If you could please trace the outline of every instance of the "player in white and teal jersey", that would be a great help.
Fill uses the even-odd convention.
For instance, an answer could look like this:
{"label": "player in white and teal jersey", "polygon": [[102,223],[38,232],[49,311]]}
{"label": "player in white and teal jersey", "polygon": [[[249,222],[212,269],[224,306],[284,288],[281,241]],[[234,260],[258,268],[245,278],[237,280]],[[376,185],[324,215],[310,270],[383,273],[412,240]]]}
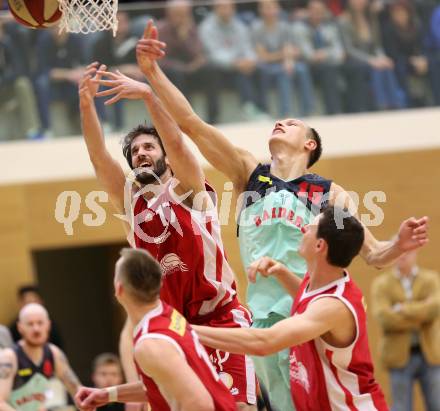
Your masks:
{"label": "player in white and teal jersey", "polygon": [[62,382],[73,398],[81,384],[72,370],[65,356],[60,349],[52,344],[47,344],[50,327],[50,322],[47,312],[44,307],[38,304],[27,304],[20,312],[18,326],[22,339],[12,348],[0,350],[0,410],[5,411],[17,410],[22,411],[39,411],[46,408],[45,404],[50,394],[50,379],[57,378]]}
{"label": "player in white and teal jersey", "polygon": [[[290,118],[277,121],[268,137],[268,143],[271,160],[270,164],[262,167],[256,158],[247,150],[237,147],[216,128],[204,122],[192,109],[186,98],[169,80],[155,61],[165,55],[165,45],[158,39],[156,27],[150,23],[138,45],[138,65],[170,114],[180,127],[194,142],[207,160],[233,183],[236,194],[243,200],[253,195],[258,199],[244,209],[240,216],[239,229],[240,248],[246,270],[251,259],[263,255],[280,259],[289,269],[298,273],[304,273],[305,263],[296,253],[299,241],[300,231],[294,224],[283,218],[283,210],[280,217],[271,218],[273,208],[277,209],[284,200],[290,199],[296,203],[295,215],[307,221],[308,207],[303,208],[296,199],[301,190],[291,189],[288,183],[303,182],[305,192],[309,192],[313,205],[313,185],[319,186],[317,199],[321,197],[319,191],[323,187],[322,193],[329,192],[328,201],[331,204],[349,201],[349,195],[338,185],[318,176],[308,175],[308,170],[319,159],[321,152],[321,140],[317,132],[302,121]],[[404,221],[394,239],[390,241],[378,241],[366,227],[365,240],[361,254],[368,264],[379,266],[388,265],[404,252],[424,245],[427,240],[427,217],[419,219],[412,218]],[[265,327],[289,315],[291,301],[281,289],[269,280],[257,276],[255,285],[249,285],[249,304],[255,319],[254,326]],[[287,359],[276,359],[257,365],[257,375],[268,389],[271,402],[278,411],[288,411],[293,407],[290,402],[290,388],[286,377],[288,369]],[[275,181],[275,195],[267,194],[268,202],[272,199],[277,202],[275,206],[264,205],[258,201],[259,193],[241,195],[249,186],[252,191],[253,182],[269,183]],[[258,217],[262,220],[258,228],[252,226]],[[315,210],[311,206],[312,211],[318,213],[318,203]],[[282,180],[287,184],[280,189]],[[327,196],[323,196],[324,203]],[[257,215],[253,215],[254,208]]]}
{"label": "player in white and teal jersey", "polygon": [[[315,174],[305,174],[288,182],[270,173],[270,164],[259,164],[250,176],[246,190],[242,211],[239,218],[238,234],[242,260],[245,267],[249,267],[254,261],[269,255],[274,259],[287,265],[293,272],[302,277],[306,274],[306,262],[298,253],[298,248],[302,238],[304,226],[310,223],[326,203],[332,182]],[[268,328],[283,319],[289,317],[293,301],[290,296],[275,278],[271,277],[258,277],[255,282],[250,282],[248,288],[248,303],[253,315],[253,327]],[[290,387],[289,368],[289,350],[284,350],[270,356],[253,358],[257,374],[269,393],[271,400],[277,410],[293,410],[292,398],[287,396],[287,391]],[[313,200],[318,206],[314,207]]]}

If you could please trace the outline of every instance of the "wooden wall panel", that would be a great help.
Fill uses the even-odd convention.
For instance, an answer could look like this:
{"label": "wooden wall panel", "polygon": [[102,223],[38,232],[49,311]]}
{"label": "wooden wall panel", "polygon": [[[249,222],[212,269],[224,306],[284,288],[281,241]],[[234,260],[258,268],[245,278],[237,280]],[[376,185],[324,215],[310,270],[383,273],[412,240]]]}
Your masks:
{"label": "wooden wall panel", "polygon": [[[84,225],[83,218],[84,214],[91,213],[85,203],[86,196],[92,191],[101,190],[101,188],[95,179],[84,180],[31,184],[25,186],[26,197],[32,201],[28,209],[28,218],[30,222],[29,233],[29,242],[32,249],[56,248],[96,244],[112,243],[123,241],[124,235],[122,223],[113,216],[115,212],[110,202],[99,204],[104,208],[106,216],[105,222],[98,227]],[[72,191],[78,193],[81,202],[77,220],[72,223],[73,235],[67,235],[63,224],[55,219],[55,210],[58,196],[65,191]],[[66,215],[71,206],[68,202]]]}
{"label": "wooden wall panel", "polygon": [[31,264],[30,251],[28,241],[28,225],[25,217],[26,207],[22,187],[8,187],[0,187],[0,300],[0,323],[7,324],[14,318],[16,307],[16,291],[19,286],[33,281],[33,275]]}

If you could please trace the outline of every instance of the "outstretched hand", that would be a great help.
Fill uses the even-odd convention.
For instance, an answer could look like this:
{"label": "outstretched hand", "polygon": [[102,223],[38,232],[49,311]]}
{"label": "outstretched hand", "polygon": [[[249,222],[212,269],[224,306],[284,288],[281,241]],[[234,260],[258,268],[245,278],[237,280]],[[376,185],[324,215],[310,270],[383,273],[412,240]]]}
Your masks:
{"label": "outstretched hand", "polygon": [[272,275],[277,275],[282,273],[289,272],[287,268],[281,263],[269,257],[264,256],[260,258],[252,263],[247,270],[248,278],[251,283],[255,283],[257,274],[258,273],[265,277],[268,277]]}
{"label": "outstretched hand", "polygon": [[147,84],[135,80],[123,74],[117,70],[116,72],[100,71],[97,72],[100,77],[91,81],[97,85],[97,86],[102,85],[110,88],[97,93],[95,95],[99,97],[106,96],[114,96],[105,102],[106,105],[114,104],[121,99],[146,99],[151,93],[151,88]]}
{"label": "outstretched hand", "polygon": [[79,83],[79,95],[81,104],[91,104],[97,94],[99,86],[98,82],[101,78],[103,72],[107,69],[106,65],[102,64],[100,65],[97,61],[87,66],[82,78]]}
{"label": "outstretched hand", "polygon": [[152,20],[149,20],[144,30],[142,38],[138,41],[136,49],[136,53],[138,65],[140,69],[145,76],[154,66],[156,60],[163,58],[165,55],[164,49],[167,45],[159,40],[158,31]]}
{"label": "outstretched hand", "polygon": [[418,248],[423,246],[428,243],[428,217],[425,216],[419,219],[413,217],[406,220],[400,226],[397,238],[396,243],[400,250],[404,252],[410,251]]}
{"label": "outstretched hand", "polygon": [[99,407],[103,406],[109,403],[109,395],[107,391],[102,389],[91,388],[85,387],[81,387],[78,391],[74,398],[76,406],[82,411],[92,411]]}

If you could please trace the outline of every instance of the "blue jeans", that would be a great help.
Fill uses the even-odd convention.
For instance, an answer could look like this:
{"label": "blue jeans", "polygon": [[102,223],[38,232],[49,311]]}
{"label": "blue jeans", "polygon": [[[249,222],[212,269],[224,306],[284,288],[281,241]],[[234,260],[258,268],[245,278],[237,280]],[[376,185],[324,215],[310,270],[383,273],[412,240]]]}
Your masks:
{"label": "blue jeans", "polygon": [[388,69],[382,70],[371,68],[370,76],[372,88],[376,105],[379,110],[391,108],[405,108],[405,96],[403,92],[400,88],[393,70]]}
{"label": "blue jeans", "polygon": [[294,81],[299,90],[300,104],[300,116],[308,116],[313,112],[314,108],[314,94],[312,78],[310,72],[309,67],[306,63],[302,62],[295,62],[294,71]]}
{"label": "blue jeans", "polygon": [[77,115],[79,102],[78,97],[77,85],[73,83],[65,81],[55,82],[51,81],[48,73],[42,73],[34,81],[35,90],[41,122],[43,130],[47,130],[51,128],[50,109],[50,103],[53,101],[62,101],[68,109],[68,115],[71,116]]}
{"label": "blue jeans", "polygon": [[429,76],[435,105],[440,105],[440,51],[438,51],[429,55]]}
{"label": "blue jeans", "polygon": [[123,115],[124,113],[123,109],[124,101],[120,100],[110,106],[105,106],[105,102],[114,96],[97,98],[96,97],[95,102],[96,108],[99,118],[102,122],[110,122],[114,126],[116,130],[121,130],[123,127],[124,119]]}
{"label": "blue jeans", "polygon": [[262,63],[259,67],[260,88],[261,96],[261,105],[263,110],[267,112],[268,111],[267,104],[267,97],[272,83],[275,82],[278,94],[279,102],[279,117],[284,118],[290,115],[292,111],[292,105],[291,101],[292,97],[292,87],[291,74],[287,73],[282,64],[278,63]]}
{"label": "blue jeans", "polygon": [[390,370],[390,376],[393,401],[392,411],[413,411],[413,383],[418,380],[422,390],[425,403],[426,411],[440,411],[440,366],[431,366],[427,364],[422,354],[418,349],[411,353],[410,358],[406,366],[402,368],[394,368]]}
{"label": "blue jeans", "polygon": [[314,108],[314,97],[312,80],[308,65],[303,62],[295,62],[293,74],[288,74],[284,69],[282,64],[278,63],[264,63],[259,66],[261,105],[262,111],[268,111],[267,106],[267,96],[273,82],[275,81],[279,97],[279,117],[284,118],[292,114],[292,98],[296,88],[298,89],[300,107],[299,114],[301,117],[310,115]]}
{"label": "blue jeans", "polygon": [[339,87],[340,74],[340,70],[338,65],[323,62],[311,65],[313,75],[322,92],[325,106],[326,114],[337,114],[342,112],[342,106],[341,95]]}

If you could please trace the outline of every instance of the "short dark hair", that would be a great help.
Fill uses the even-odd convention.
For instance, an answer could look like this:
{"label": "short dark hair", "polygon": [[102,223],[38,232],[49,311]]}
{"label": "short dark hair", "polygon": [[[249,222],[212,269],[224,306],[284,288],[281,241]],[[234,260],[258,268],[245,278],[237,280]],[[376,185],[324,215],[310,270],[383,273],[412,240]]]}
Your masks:
{"label": "short dark hair", "polygon": [[40,296],[40,292],[38,286],[30,284],[26,285],[24,285],[18,288],[17,292],[17,296],[20,300],[21,299],[23,298],[25,294],[30,293],[34,293]]}
{"label": "short dark hair", "polygon": [[322,143],[321,138],[319,134],[316,130],[316,129],[310,127],[308,132],[307,134],[307,138],[310,139],[314,140],[316,143],[316,147],[310,154],[309,161],[307,167],[308,168],[312,167],[320,158],[322,154]]}
{"label": "short dark hair", "polygon": [[122,260],[120,264],[120,274],[122,283],[126,286],[129,293],[137,302],[147,304],[155,301],[159,296],[162,283],[162,272],[159,264],[146,250],[129,248],[123,248],[120,253]]}
{"label": "short dark hair", "polygon": [[129,131],[129,133],[123,138],[122,143],[122,148],[123,154],[127,161],[131,169],[133,169],[131,149],[131,145],[134,139],[140,135],[144,134],[146,135],[150,135],[156,138],[161,148],[164,155],[166,154],[160,135],[155,127],[144,124],[140,124]]}
{"label": "short dark hair", "polygon": [[120,367],[122,370],[121,362],[118,356],[112,353],[102,353],[97,356],[93,361],[92,366],[92,372],[95,373],[98,368],[99,367],[107,365],[116,365]]}
{"label": "short dark hair", "polygon": [[[355,256],[359,253],[364,242],[364,229],[362,225],[356,217],[349,215],[347,209],[332,206],[328,206],[323,212],[318,224],[317,237],[325,240],[328,245],[328,250],[327,261],[332,265],[344,268],[348,267]],[[342,217],[342,226],[338,227],[338,223]]]}

